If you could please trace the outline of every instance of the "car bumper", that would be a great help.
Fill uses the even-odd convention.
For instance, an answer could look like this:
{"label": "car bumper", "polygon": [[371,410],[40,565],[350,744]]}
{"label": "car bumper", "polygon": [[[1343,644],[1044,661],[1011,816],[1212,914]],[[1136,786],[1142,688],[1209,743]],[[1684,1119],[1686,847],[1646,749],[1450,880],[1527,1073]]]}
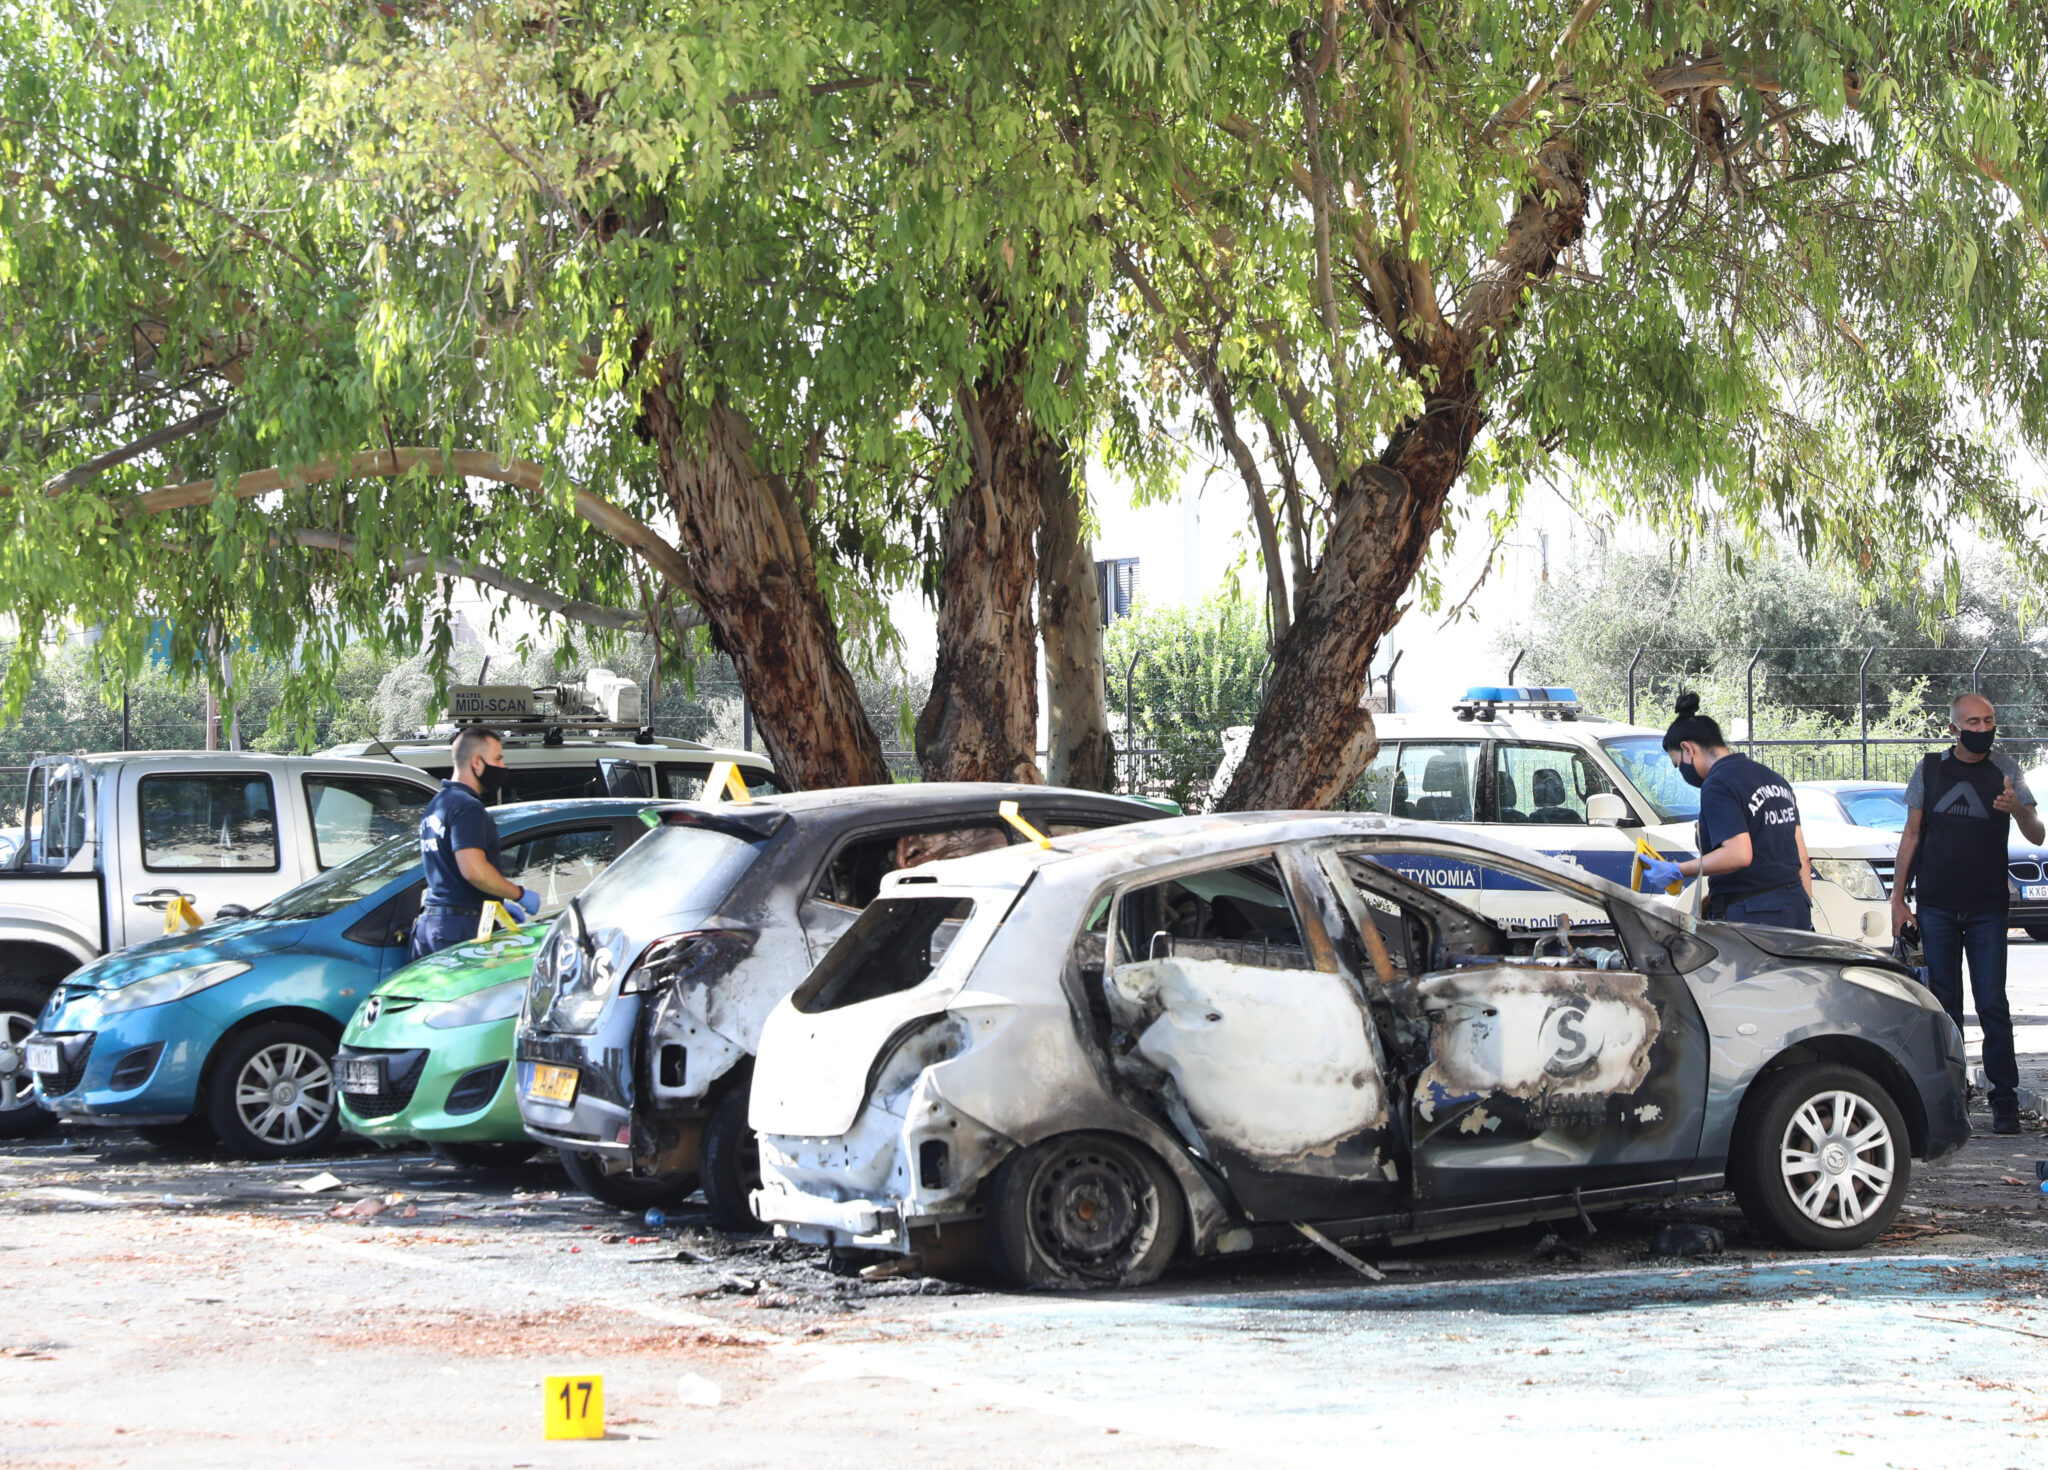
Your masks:
{"label": "car bumper", "polygon": [[[632,1153],[632,1107],[634,1099],[633,1035],[640,1011],[640,996],[618,996],[607,1009],[594,1033],[564,1033],[523,1025],[516,1032],[513,1068],[515,1101],[526,1136],[549,1146],[629,1160]],[[534,1095],[535,1070],[542,1065],[573,1068],[577,1075],[575,1093],[566,1103]]]}
{"label": "car bumper", "polygon": [[1920,1158],[1931,1161],[1954,1154],[1972,1135],[1967,1113],[1967,1080],[1965,1043],[1961,1032],[1944,1012],[1925,1011],[1923,1025],[1910,1050],[1914,1084],[1919,1094],[1926,1123],[1926,1135]]}
{"label": "car bumper", "polygon": [[96,996],[85,996],[46,1010],[31,1041],[58,1044],[66,1065],[56,1074],[37,1074],[36,1090],[41,1104],[66,1121],[122,1126],[181,1121],[196,1112],[206,1058],[221,1035],[221,1028],[200,1009],[184,1001],[107,1014]]}
{"label": "car bumper", "polygon": [[350,1056],[418,1057],[390,1092],[369,1096],[341,1091],[341,1119],[351,1132],[387,1144],[414,1139],[436,1142],[519,1142],[528,1138],[518,1109],[513,1055],[517,1020],[509,1019],[441,1030],[418,1024],[385,1022],[359,1031],[352,1027],[336,1059],[337,1075],[343,1075]]}

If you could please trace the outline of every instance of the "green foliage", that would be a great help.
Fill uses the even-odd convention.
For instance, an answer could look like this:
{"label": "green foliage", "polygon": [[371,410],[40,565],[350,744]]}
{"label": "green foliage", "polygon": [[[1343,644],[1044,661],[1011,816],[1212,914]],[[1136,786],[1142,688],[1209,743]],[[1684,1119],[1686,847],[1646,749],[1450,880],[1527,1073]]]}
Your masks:
{"label": "green foliage", "polygon": [[1210,781],[1222,757],[1222,733],[1230,727],[1248,725],[1258,719],[1267,654],[1263,612],[1258,602],[1218,597],[1194,607],[1150,607],[1142,603],[1104,631],[1110,707],[1120,746],[1158,752],[1142,762],[1142,782],[1147,792],[1168,797],[1192,812],[1207,804]]}

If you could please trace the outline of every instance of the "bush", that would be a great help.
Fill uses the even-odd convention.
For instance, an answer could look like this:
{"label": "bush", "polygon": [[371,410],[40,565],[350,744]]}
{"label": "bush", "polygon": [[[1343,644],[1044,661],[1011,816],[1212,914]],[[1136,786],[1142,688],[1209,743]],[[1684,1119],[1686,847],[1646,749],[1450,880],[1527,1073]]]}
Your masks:
{"label": "bush", "polygon": [[1152,608],[1142,604],[1105,630],[1105,648],[1112,725],[1122,750],[1141,752],[1125,761],[1124,788],[1170,798],[1192,812],[1206,808],[1210,783],[1222,757],[1222,732],[1257,720],[1268,659],[1263,608],[1254,602],[1219,595],[1195,607]]}

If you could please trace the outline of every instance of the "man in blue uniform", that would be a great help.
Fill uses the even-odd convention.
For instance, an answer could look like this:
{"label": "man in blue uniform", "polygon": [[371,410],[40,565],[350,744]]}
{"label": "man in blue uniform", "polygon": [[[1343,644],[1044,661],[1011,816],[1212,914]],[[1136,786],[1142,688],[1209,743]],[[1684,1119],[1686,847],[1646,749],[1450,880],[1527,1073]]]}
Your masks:
{"label": "man in blue uniform", "polygon": [[498,829],[481,798],[501,792],[508,776],[500,737],[488,728],[466,726],[452,742],[453,776],[428,805],[419,824],[419,841],[427,881],[421,911],[413,927],[410,955],[413,960],[475,938],[484,904],[494,900],[506,903],[521,922],[538,910],[539,894],[504,877],[499,870],[501,856]]}
{"label": "man in blue uniform", "polygon": [[1729,750],[1716,721],[1698,713],[1699,695],[1689,693],[1680,696],[1662,745],[1685,781],[1700,789],[1700,857],[1682,862],[1644,861],[1645,892],[1702,874],[1710,880],[1705,917],[1811,931],[1811,870],[1792,789],[1780,775],[1750,758]]}
{"label": "man in blue uniform", "polygon": [[1982,1054],[1994,1134],[2020,1132],[2014,1035],[2006,987],[2009,917],[2008,842],[2010,825],[2015,821],[2029,842],[2039,844],[2048,836],[2031,792],[2010,755],[1992,749],[1996,736],[1995,708],[1982,695],[1965,694],[1951,706],[1952,750],[1927,755],[1917,767],[1904,796],[1908,814],[1897,854],[1892,901],[1894,933],[1915,917],[1906,895],[1914,889],[1928,985],[1959,1028],[1963,1025],[1962,990],[1963,961],[1967,955],[1971,989],[1983,1038]]}

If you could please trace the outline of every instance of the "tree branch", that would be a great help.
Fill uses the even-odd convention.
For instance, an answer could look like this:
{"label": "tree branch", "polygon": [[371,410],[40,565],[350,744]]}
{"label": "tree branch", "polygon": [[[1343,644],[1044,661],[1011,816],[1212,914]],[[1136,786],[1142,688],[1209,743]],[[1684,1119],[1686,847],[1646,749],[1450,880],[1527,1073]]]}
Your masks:
{"label": "tree branch", "polygon": [[1547,92],[1559,73],[1566,54],[1590,19],[1601,7],[1605,0],[1581,0],[1566,28],[1552,49],[1544,67],[1533,75],[1521,93],[1498,111],[1482,130],[1479,141],[1481,147],[1489,146],[1503,133],[1523,121]]}
{"label": "tree branch", "polygon": [[229,411],[231,404],[221,404],[154,431],[87,461],[44,483],[44,492],[53,494],[81,485],[103,472],[157,448],[198,434],[218,423]]}
{"label": "tree branch", "polygon": [[[465,579],[503,592],[569,620],[624,631],[650,630],[650,620],[647,609],[607,606],[564,596],[486,564],[455,558],[436,557],[422,552],[407,552],[393,573],[394,579],[424,576]],[[272,542],[335,552],[353,557],[361,546],[358,537],[324,529],[299,529],[282,533]],[[705,624],[704,614],[694,607],[672,609],[668,616],[680,633]]]}

